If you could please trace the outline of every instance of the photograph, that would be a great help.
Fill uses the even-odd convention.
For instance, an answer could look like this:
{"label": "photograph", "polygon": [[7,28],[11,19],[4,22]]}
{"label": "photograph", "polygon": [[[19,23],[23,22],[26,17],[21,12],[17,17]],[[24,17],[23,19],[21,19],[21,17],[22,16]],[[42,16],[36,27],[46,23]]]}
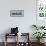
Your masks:
{"label": "photograph", "polygon": [[10,16],[13,17],[24,17],[24,10],[11,10],[10,12]]}

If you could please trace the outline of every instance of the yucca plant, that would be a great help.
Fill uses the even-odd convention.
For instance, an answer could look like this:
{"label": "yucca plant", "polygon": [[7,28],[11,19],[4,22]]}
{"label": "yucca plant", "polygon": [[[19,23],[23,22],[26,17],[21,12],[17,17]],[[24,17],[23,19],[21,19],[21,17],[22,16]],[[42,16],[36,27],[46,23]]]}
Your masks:
{"label": "yucca plant", "polygon": [[33,25],[31,26],[37,30],[38,30],[40,29],[36,26],[38,25]]}
{"label": "yucca plant", "polygon": [[46,33],[44,32],[35,32],[33,35],[38,39],[40,40],[41,39],[45,36],[46,36]]}
{"label": "yucca plant", "polygon": [[46,36],[46,33],[44,32],[35,32],[33,35],[37,38],[37,42],[40,43],[44,40],[41,38],[46,38],[43,36]]}
{"label": "yucca plant", "polygon": [[31,26],[37,30],[41,29],[45,29],[45,26],[43,26],[33,25]]}

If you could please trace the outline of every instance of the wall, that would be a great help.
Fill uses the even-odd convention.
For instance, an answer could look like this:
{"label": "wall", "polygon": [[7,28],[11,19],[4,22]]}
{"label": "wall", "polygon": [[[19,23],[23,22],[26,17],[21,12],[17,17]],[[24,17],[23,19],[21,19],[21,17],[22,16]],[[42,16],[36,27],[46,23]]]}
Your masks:
{"label": "wall", "polygon": [[[6,30],[12,27],[14,27],[18,26],[19,28],[19,32],[30,32],[30,35],[32,35],[32,31],[30,27],[32,24],[36,24],[36,0],[0,0],[0,34],[2,34],[6,32],[10,32],[9,30],[7,31]],[[24,17],[10,17],[10,10],[19,10],[17,9],[22,10],[24,10]]]}

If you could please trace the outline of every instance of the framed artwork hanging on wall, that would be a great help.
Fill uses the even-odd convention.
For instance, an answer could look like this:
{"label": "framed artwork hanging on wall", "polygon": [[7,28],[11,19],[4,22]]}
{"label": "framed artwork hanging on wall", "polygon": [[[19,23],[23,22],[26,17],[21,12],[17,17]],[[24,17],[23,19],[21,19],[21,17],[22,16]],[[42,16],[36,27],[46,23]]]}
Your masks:
{"label": "framed artwork hanging on wall", "polygon": [[10,16],[13,17],[24,17],[24,10],[11,10],[10,12]]}

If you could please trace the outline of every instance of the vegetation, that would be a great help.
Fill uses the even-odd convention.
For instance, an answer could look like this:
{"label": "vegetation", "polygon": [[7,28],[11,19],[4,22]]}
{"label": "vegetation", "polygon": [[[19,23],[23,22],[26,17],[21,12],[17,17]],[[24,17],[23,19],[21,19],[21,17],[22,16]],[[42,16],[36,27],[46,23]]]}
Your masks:
{"label": "vegetation", "polygon": [[46,33],[44,32],[36,32],[33,34],[37,39],[41,40],[39,39],[46,38],[43,36],[46,36]]}
{"label": "vegetation", "polygon": [[33,28],[36,28],[36,30],[43,29],[45,29],[45,26],[42,26],[32,25]]}

